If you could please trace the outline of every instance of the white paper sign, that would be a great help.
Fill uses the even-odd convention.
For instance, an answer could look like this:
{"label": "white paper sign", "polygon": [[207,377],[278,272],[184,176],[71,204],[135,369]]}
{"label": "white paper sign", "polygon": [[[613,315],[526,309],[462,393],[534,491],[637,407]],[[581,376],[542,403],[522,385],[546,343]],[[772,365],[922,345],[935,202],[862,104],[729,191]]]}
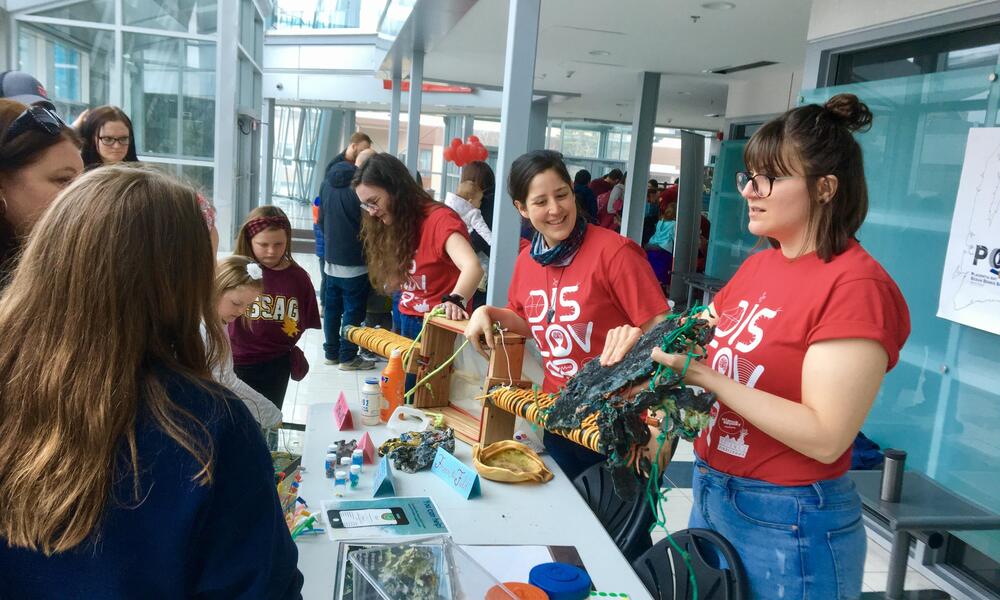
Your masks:
{"label": "white paper sign", "polygon": [[943,274],[937,316],[1000,335],[1000,128],[974,128],[969,131],[965,157],[952,222]]}

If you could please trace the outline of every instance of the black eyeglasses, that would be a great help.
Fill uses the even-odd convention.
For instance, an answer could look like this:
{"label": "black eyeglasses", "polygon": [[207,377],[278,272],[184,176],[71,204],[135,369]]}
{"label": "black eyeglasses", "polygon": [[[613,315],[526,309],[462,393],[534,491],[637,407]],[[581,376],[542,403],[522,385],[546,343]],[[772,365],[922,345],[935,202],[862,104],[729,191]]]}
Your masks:
{"label": "black eyeglasses", "polygon": [[53,110],[40,106],[33,106],[27,109],[12,122],[3,136],[2,141],[7,142],[30,130],[42,131],[53,136],[59,135],[66,125]]}
{"label": "black eyeglasses", "polygon": [[751,183],[754,194],[761,198],[767,198],[771,193],[774,182],[798,177],[802,176],[774,176],[762,174],[756,174],[746,171],[739,171],[735,173],[736,183],[738,191],[742,192],[748,183]]}
{"label": "black eyeglasses", "polygon": [[128,146],[130,141],[130,136],[115,137],[111,136],[101,136],[97,139],[105,146],[112,147],[116,144],[122,146]]}

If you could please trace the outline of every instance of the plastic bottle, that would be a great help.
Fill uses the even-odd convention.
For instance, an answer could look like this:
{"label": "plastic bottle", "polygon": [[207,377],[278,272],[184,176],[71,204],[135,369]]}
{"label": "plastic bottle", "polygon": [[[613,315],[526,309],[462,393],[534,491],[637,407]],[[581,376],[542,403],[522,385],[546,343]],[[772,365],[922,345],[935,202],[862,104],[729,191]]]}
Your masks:
{"label": "plastic bottle", "polygon": [[383,407],[380,411],[380,422],[386,423],[395,409],[402,405],[404,392],[405,373],[403,369],[400,349],[396,349],[391,352],[389,362],[382,372],[380,386],[382,395],[384,399]]}
{"label": "plastic bottle", "polygon": [[348,474],[342,470],[337,470],[335,473],[335,480],[334,484],[335,496],[339,497],[343,496],[346,490]]}
{"label": "plastic bottle", "polygon": [[378,377],[367,377],[361,391],[361,398],[362,414],[361,421],[364,426],[374,426],[379,424],[380,418],[380,413],[384,401],[380,387]]}
{"label": "plastic bottle", "polygon": [[325,474],[327,478],[333,478],[337,467],[337,456],[335,452],[328,452],[325,456]]}
{"label": "plastic bottle", "polygon": [[352,457],[344,456],[339,459],[340,470],[349,470],[352,463]]}
{"label": "plastic bottle", "polygon": [[350,488],[358,488],[359,480],[361,469],[359,465],[351,465],[349,473],[350,484]]}
{"label": "plastic bottle", "polygon": [[359,449],[355,449],[352,453],[352,466],[357,466],[359,473],[363,471],[364,454],[363,450]]}

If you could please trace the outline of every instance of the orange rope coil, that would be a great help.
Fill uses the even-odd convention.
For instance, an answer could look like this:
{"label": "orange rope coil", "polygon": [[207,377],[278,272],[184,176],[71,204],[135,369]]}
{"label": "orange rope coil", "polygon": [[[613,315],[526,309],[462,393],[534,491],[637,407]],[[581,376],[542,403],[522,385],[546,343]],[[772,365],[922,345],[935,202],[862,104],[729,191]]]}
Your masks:
{"label": "orange rope coil", "polygon": [[[488,395],[495,406],[505,411],[521,417],[536,425],[545,428],[548,412],[558,398],[558,394],[537,393],[531,390],[503,387],[495,390]],[[596,424],[597,414],[592,414],[583,421],[580,428],[568,431],[562,430],[554,432],[578,444],[599,453],[600,441],[600,434]]]}
{"label": "orange rope coil", "polygon": [[357,345],[388,359],[393,350],[397,349],[404,354],[413,344],[414,340],[394,333],[388,330],[366,327],[346,327],[344,332],[347,340]]}

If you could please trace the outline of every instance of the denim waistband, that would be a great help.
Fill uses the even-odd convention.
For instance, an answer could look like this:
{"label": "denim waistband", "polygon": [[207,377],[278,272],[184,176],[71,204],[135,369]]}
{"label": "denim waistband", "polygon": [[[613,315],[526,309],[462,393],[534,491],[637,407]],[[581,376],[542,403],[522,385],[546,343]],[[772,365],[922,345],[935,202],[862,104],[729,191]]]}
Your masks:
{"label": "denim waistband", "polygon": [[733,490],[758,491],[778,495],[817,498],[821,507],[826,500],[839,495],[856,493],[855,483],[846,475],[842,476],[836,479],[818,481],[809,485],[793,486],[779,485],[765,481],[731,475],[712,468],[699,457],[695,455],[694,469],[698,470],[697,476],[706,479],[718,486]]}

